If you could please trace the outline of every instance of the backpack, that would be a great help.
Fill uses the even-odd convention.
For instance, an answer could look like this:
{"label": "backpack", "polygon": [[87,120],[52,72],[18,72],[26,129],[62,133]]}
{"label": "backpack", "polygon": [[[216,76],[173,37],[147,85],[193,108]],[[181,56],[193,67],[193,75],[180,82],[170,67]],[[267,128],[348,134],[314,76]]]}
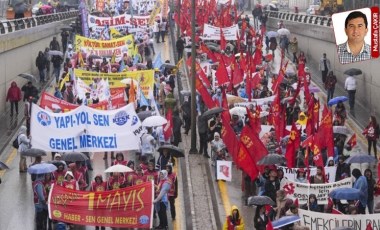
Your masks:
{"label": "backpack", "polygon": [[19,148],[19,144],[18,139],[19,136],[17,136],[12,143],[12,146],[17,149]]}

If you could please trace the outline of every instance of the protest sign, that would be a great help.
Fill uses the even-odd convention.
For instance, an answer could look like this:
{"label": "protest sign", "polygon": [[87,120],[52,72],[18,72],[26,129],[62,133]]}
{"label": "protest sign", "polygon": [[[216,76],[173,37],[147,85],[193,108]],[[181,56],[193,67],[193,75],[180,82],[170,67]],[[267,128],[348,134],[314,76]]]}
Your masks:
{"label": "protest sign", "polygon": [[[119,31],[121,30],[124,31],[128,30],[129,33],[142,32],[143,32],[146,27],[147,29],[148,22],[149,24],[150,15],[143,16],[135,15],[124,14],[121,15],[112,17],[100,17],[92,15],[88,15],[88,20],[89,28],[91,28],[95,31],[99,33],[103,30],[105,25],[109,25],[110,28],[113,28]],[[158,14],[155,16],[155,20],[161,20],[161,16],[162,15]]]}
{"label": "protest sign", "polygon": [[111,57],[115,54],[116,60],[120,60],[125,52],[126,53],[131,56],[135,54],[134,41],[133,35],[128,35],[123,37],[110,40],[101,40],[93,39],[85,37],[79,35],[75,35],[75,52],[81,51],[86,53],[87,57],[90,55],[94,55],[102,57],[106,56]]}
{"label": "protest sign", "polygon": [[314,212],[306,210],[299,209],[298,214],[299,212],[301,226],[305,226],[312,230],[330,230],[342,227],[345,227],[359,230],[360,229],[364,230],[367,229],[368,222],[369,224],[370,222],[373,229],[380,229],[380,214],[353,215],[346,215],[326,213]]}
{"label": "protest sign", "polygon": [[347,178],[333,183],[318,184],[314,184],[300,183],[283,179],[281,185],[281,189],[285,191],[287,197],[293,199],[293,200],[298,199],[299,203],[302,204],[307,203],[309,194],[314,194],[317,196],[318,204],[328,204],[328,196],[331,191],[336,188],[352,188],[352,178]]}
{"label": "protest sign", "polygon": [[[284,174],[284,177],[291,181],[295,181],[297,174],[297,170],[298,172],[299,168],[290,168],[282,166],[277,166],[278,168],[283,170]],[[336,166],[331,166],[333,167],[325,167],[325,173],[327,180],[328,178],[329,183],[335,182],[336,168]],[[306,168],[304,168],[304,169],[306,173],[305,175],[309,175],[307,174],[310,173],[310,176],[316,175],[317,169],[316,167],[312,167],[308,169]]]}
{"label": "protest sign", "polygon": [[79,78],[84,82],[89,85],[93,83],[95,78],[99,78],[108,79],[110,88],[115,88],[124,87],[125,89],[126,84],[119,82],[122,80],[127,78],[131,78],[137,81],[145,97],[149,98],[149,91],[153,90],[154,84],[155,83],[154,78],[154,70],[150,70],[130,71],[115,73],[102,73],[78,69],[74,69],[74,75]]}
{"label": "protest sign", "polygon": [[72,190],[53,184],[49,194],[48,201],[49,218],[66,223],[81,225],[100,226],[120,228],[132,228],[147,229],[152,228],[153,220],[153,197],[154,191],[153,182],[146,182],[139,185],[127,187],[122,189],[96,192]]}
{"label": "protest sign", "polygon": [[78,151],[83,152],[94,152],[113,151],[134,150],[139,149],[139,145],[142,128],[141,123],[135,111],[133,103],[115,110],[98,110],[85,106],[81,106],[75,109],[65,113],[54,113],[43,109],[35,105],[32,107],[31,120],[31,134],[33,137],[31,143],[34,148],[43,149],[47,151],[60,152]]}
{"label": "protest sign", "polygon": [[[201,37],[200,38],[204,40],[220,40],[221,37],[220,32],[221,27],[216,27],[209,24],[204,24],[203,36]],[[229,27],[226,27],[222,28],[223,34],[226,40],[237,40],[237,37],[239,29],[237,24],[234,25]]]}
{"label": "protest sign", "polygon": [[216,164],[217,175],[217,179],[219,180],[223,180],[230,181],[232,180],[232,162],[230,161],[220,161],[218,160]]}

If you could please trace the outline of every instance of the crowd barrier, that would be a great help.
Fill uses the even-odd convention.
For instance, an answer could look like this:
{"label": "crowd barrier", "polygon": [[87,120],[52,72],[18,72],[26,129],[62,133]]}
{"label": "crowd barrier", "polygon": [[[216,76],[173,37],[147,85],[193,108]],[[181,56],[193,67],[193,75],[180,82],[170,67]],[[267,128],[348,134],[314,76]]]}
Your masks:
{"label": "crowd barrier", "polygon": [[310,24],[327,27],[331,27],[332,25],[332,21],[331,17],[328,17],[316,15],[310,15],[291,13],[287,12],[273,11],[269,11],[268,17],[286,21],[290,21],[308,24]]}
{"label": "crowd barrier", "polygon": [[66,12],[61,12],[52,14],[35,16],[27,18],[18,19],[10,20],[0,21],[0,34],[4,34],[11,33],[17,31],[35,27],[46,24],[59,21],[66,20],[71,18],[75,18],[79,15],[79,11],[68,11]]}

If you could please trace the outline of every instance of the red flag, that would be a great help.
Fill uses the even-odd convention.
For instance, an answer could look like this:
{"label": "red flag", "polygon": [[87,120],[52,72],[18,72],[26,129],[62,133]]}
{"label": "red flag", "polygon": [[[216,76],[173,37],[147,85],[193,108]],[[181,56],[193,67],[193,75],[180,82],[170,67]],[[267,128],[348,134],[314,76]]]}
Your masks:
{"label": "red flag", "polygon": [[331,214],[344,214],[338,210],[334,208],[333,207]]}
{"label": "red flag", "polygon": [[357,142],[356,133],[354,133],[348,141],[347,143],[352,149],[355,145],[356,147]]}
{"label": "red flag", "polygon": [[257,177],[259,172],[255,166],[256,166],[255,162],[254,161],[251,157],[249,152],[245,145],[244,146],[243,142],[240,142],[238,154],[235,161],[237,166],[243,170],[246,174],[250,176],[251,180],[253,180]]}
{"label": "red flag", "polygon": [[295,167],[296,151],[299,148],[300,144],[300,133],[295,124],[296,123],[293,123],[286,149],[286,153],[285,156],[287,160],[287,167],[289,168],[293,168]]}
{"label": "red flag", "polygon": [[218,81],[218,84],[221,85],[222,85],[229,82],[228,73],[223,61],[221,63],[220,61],[217,69],[215,75]]}
{"label": "red flag", "polygon": [[315,103],[314,101],[313,117],[313,127],[317,128],[315,129],[318,130],[319,128],[319,117],[320,103],[318,99]]}
{"label": "red flag", "polygon": [[254,161],[254,167],[256,167],[256,163],[269,153],[266,147],[259,138],[259,137],[251,127],[247,125],[245,125],[242,130],[240,136],[240,140],[244,145],[248,151],[251,157]]}
{"label": "red flag", "polygon": [[322,148],[326,148],[327,146],[328,155],[329,157],[334,155],[334,146],[333,129],[332,120],[333,120],[332,116],[332,112],[326,105],[322,114],[326,114],[325,115],[321,121],[319,129],[317,133],[319,137],[320,143]]}
{"label": "red flag", "polygon": [[239,149],[239,143],[235,133],[233,129],[230,124],[230,115],[228,109],[227,111],[223,111],[221,115],[222,121],[221,137],[226,146],[228,151],[231,155],[232,159],[236,162],[237,156]]}
{"label": "red flag", "polygon": [[240,53],[240,57],[239,61],[240,67],[243,72],[246,71],[247,66],[246,61],[244,57],[244,55],[241,51]]}
{"label": "red flag", "polygon": [[216,107],[217,105],[215,101],[213,101],[211,96],[203,84],[198,75],[196,75],[196,88],[199,93],[201,96],[203,101],[209,110],[210,109]]}
{"label": "red flag", "polygon": [[301,146],[304,148],[306,148],[310,146],[311,146],[311,145],[313,141],[313,135],[312,135],[310,136],[309,136],[303,141]]}
{"label": "red flag", "polygon": [[279,87],[280,85],[283,81],[285,76],[284,75],[283,71],[280,71],[277,78],[272,86],[272,90],[275,94],[278,90],[279,92]]}
{"label": "red flag", "polygon": [[249,70],[248,73],[246,77],[246,82],[245,80],[246,84],[245,86],[246,92],[247,97],[248,95],[248,101],[250,102],[252,98],[252,80],[251,80],[252,78]]}
{"label": "red flag", "polygon": [[234,65],[233,73],[233,77],[232,82],[234,86],[239,85],[242,81],[243,83],[243,76],[242,69],[239,68],[238,65]]}
{"label": "red flag", "polygon": [[[207,46],[202,43],[201,42],[200,47],[203,53],[206,53],[209,59],[210,58],[213,62],[217,62],[218,61],[216,56],[215,56],[214,52],[211,51]],[[191,58],[190,56],[189,60]]]}
{"label": "red flag", "polygon": [[206,86],[207,88],[211,87],[211,84],[207,76],[204,72],[203,70],[198,62],[196,62],[196,74],[198,74],[201,80]]}
{"label": "red flag", "polygon": [[294,202],[294,205],[297,207],[299,207],[299,201],[297,197]]}
{"label": "red flag", "polygon": [[164,137],[166,141],[170,140],[171,135],[172,137],[173,131],[173,125],[172,114],[172,110],[170,107],[166,115],[167,123],[164,127],[163,131]]}
{"label": "red flag", "polygon": [[220,28],[220,48],[221,50],[225,50],[226,48],[226,41],[222,28]]}
{"label": "red flag", "polygon": [[321,153],[321,147],[320,141],[318,137],[314,137],[313,145],[311,151],[312,149],[313,155],[313,160],[315,165],[318,166],[322,166],[320,167],[324,168],[323,161]]}
{"label": "red flag", "polygon": [[372,222],[369,222],[366,227],[366,230],[373,230],[371,223]]}
{"label": "red flag", "polygon": [[305,98],[305,99],[308,103],[310,101],[311,97],[311,96],[308,83],[306,77],[306,75],[303,76],[304,94]]}
{"label": "red flag", "polygon": [[256,111],[254,114],[250,111],[248,107],[246,107],[247,113],[247,117],[249,120],[249,124],[258,136],[261,131],[260,113],[259,109],[257,109],[255,110],[259,112],[257,113]]}
{"label": "red flag", "polygon": [[259,84],[261,83],[262,77],[262,76],[260,72],[255,72],[253,75],[251,82],[251,87],[254,89],[256,89]]}
{"label": "red flag", "polygon": [[228,105],[228,103],[226,95],[225,88],[223,88],[222,91],[222,108],[226,110],[229,110]]}

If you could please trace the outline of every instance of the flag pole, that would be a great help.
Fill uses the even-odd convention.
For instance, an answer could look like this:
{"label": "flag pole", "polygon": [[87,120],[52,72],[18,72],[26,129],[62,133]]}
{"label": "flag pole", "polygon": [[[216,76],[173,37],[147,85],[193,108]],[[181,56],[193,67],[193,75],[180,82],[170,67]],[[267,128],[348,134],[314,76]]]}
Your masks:
{"label": "flag pole", "polygon": [[194,154],[198,153],[196,145],[196,119],[197,115],[196,110],[196,96],[195,92],[196,76],[195,77],[196,71],[196,62],[195,64],[196,58],[195,36],[195,0],[191,0],[191,53],[191,58],[192,56],[191,65],[191,147],[189,153],[190,154]]}

